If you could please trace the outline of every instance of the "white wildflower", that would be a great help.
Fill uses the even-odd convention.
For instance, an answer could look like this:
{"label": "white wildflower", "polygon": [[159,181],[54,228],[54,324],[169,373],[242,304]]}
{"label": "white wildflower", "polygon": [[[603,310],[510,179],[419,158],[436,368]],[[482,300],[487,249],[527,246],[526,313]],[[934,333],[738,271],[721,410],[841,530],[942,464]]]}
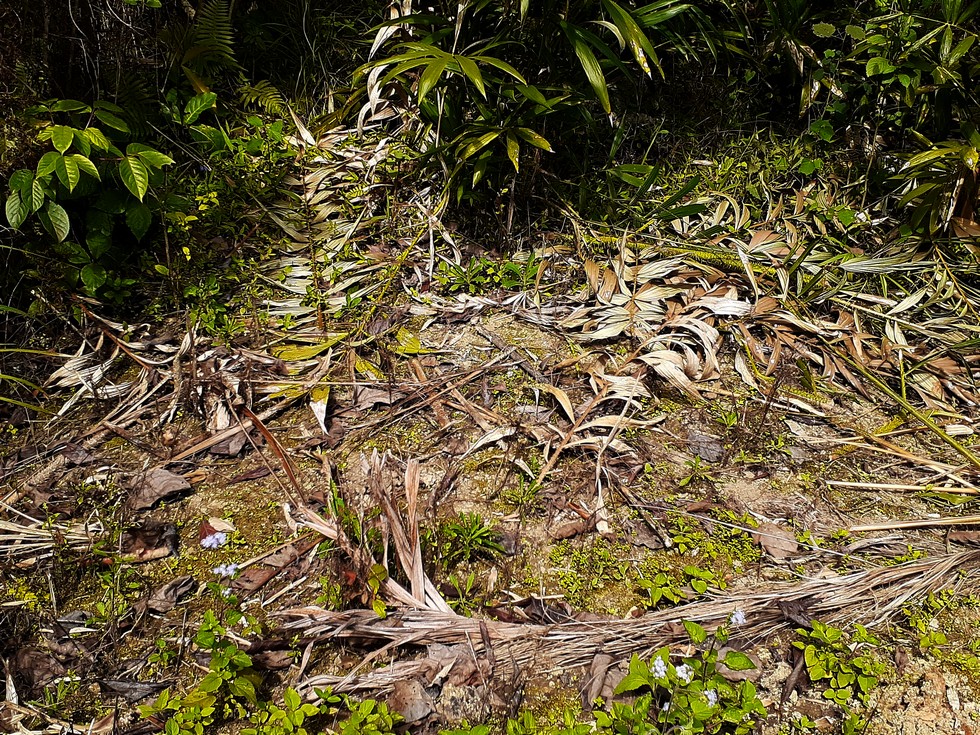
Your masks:
{"label": "white wildflower", "polygon": [[737,609],[731,614],[730,620],[731,624],[737,626],[744,625],[746,622],[746,617],[744,611]]}
{"label": "white wildflower", "polygon": [[666,678],[667,674],[667,665],[663,658],[658,657],[653,661],[652,672],[656,678]]}
{"label": "white wildflower", "polygon": [[213,569],[213,573],[221,577],[231,577],[236,573],[239,567],[234,563],[230,563],[224,564],[218,566]]}
{"label": "white wildflower", "polygon": [[227,541],[227,533],[220,531],[216,531],[200,540],[200,545],[205,548],[216,549],[222,547]]}
{"label": "white wildflower", "polygon": [[680,664],[675,669],[678,679],[684,684],[690,683],[693,678],[694,673],[692,668],[685,664]]}
{"label": "white wildflower", "polygon": [[703,692],[707,701],[710,706],[715,706],[718,702],[718,697],[717,692],[713,689],[708,689]]}

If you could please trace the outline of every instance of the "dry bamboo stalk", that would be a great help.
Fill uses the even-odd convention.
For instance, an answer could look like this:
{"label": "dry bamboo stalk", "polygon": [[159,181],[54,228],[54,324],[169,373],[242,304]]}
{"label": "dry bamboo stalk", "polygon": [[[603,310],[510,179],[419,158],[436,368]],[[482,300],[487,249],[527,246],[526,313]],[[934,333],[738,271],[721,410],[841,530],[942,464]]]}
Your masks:
{"label": "dry bamboo stalk", "polygon": [[925,485],[892,484],[884,483],[858,482],[836,481],[828,480],[824,484],[833,487],[873,490],[896,491],[930,491],[974,495],[980,494],[976,488],[968,487],[949,487],[931,484]]}
{"label": "dry bamboo stalk", "polygon": [[980,524],[980,515],[930,519],[918,519],[852,526],[848,530],[853,533],[875,531],[884,531],[900,529],[941,527],[950,526],[975,525]]}

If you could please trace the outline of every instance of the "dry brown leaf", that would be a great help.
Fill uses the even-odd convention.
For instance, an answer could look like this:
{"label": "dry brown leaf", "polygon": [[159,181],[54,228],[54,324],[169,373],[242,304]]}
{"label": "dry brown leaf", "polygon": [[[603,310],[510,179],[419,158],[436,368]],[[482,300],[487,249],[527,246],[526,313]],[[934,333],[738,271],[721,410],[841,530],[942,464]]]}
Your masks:
{"label": "dry brown leaf", "polygon": [[760,545],[762,549],[775,559],[779,560],[791,557],[798,553],[798,543],[794,534],[791,530],[776,524],[767,522],[761,524],[752,535],[754,540]]}

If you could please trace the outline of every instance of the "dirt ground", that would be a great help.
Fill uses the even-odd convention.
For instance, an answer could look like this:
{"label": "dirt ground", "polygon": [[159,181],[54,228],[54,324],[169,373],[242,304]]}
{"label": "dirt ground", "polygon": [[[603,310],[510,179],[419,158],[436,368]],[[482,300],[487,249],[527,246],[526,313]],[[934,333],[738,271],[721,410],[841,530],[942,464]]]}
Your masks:
{"label": "dirt ground", "polygon": [[[850,645],[880,662],[881,672],[865,703],[849,705],[867,720],[867,733],[971,733],[978,721],[975,569],[941,566],[952,554],[966,557],[977,533],[959,522],[977,494],[961,456],[917,422],[844,390],[827,390],[814,399],[788,379],[765,393],[748,388],[729,367],[694,400],[647,370],[617,368],[612,357],[499,309],[464,319],[409,317],[402,323],[418,342],[391,341],[365,357],[384,367],[382,379],[348,355],[328,372],[326,353],[294,360],[280,351],[210,346],[204,340],[165,368],[145,367],[142,399],[83,399],[61,420],[8,426],[0,468],[4,500],[2,626],[8,725],[40,730],[66,722],[104,732],[138,728],[134,707],[165,685],[187,689],[207,668],[191,641],[204,616],[238,600],[248,618],[228,635],[251,654],[270,692],[323,677],[362,696],[388,697],[420,731],[531,710],[544,722],[581,709],[599,647],[582,652],[581,666],[554,667],[543,653],[538,666],[515,673],[476,657],[471,671],[441,679],[413,674],[397,687],[377,672],[446,653],[409,642],[375,654],[381,642],[352,638],[300,641],[280,628],[291,610],[399,610],[384,577],[371,578],[376,565],[405,589],[412,589],[398,556],[397,526],[378,499],[387,496],[419,548],[432,593],[461,615],[528,629],[529,641],[551,625],[643,622],[649,614],[684,619],[689,611],[772,592],[765,617],[750,622],[737,644],[759,661],[753,676],[769,714],[764,733],[804,732],[801,715],[819,732],[841,732],[844,709],[822,696],[826,683],[799,674],[795,630],[814,609],[850,635],[854,624],[869,625],[879,645]],[[862,597],[829,581],[857,573],[878,574],[914,562],[924,571]],[[781,594],[825,580],[828,592],[792,614],[777,604]],[[342,536],[328,541],[303,512],[344,519]],[[138,380],[139,364],[119,354],[108,372],[113,381]],[[975,436],[971,417],[948,417],[967,446]],[[417,462],[417,502],[405,493]],[[640,637],[635,652],[649,650],[650,639]],[[617,653],[610,673],[630,659]]]}

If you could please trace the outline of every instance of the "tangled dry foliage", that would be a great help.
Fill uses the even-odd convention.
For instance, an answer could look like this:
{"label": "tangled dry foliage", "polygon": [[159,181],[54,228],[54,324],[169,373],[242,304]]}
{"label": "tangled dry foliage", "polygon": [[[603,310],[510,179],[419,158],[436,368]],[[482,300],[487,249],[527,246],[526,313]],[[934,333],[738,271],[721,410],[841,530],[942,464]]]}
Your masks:
{"label": "tangled dry foliage", "polygon": [[[219,346],[191,330],[177,338],[150,324],[124,326],[99,317],[97,304],[82,304],[85,322],[79,350],[49,377],[49,392],[73,391],[48,429],[61,440],[38,454],[17,456],[5,466],[0,552],[7,564],[41,565],[54,546],[86,547],[103,538],[100,522],[49,523],[17,507],[115,437],[136,441],[143,426],[164,433],[181,412],[201,415],[200,433],[147,447],[148,465],[132,473],[181,472],[182,462],[216,448],[231,456],[251,447],[268,467],[285,475],[286,516],[296,538],[242,565],[260,572],[234,580],[242,594],[280,603],[284,631],[311,644],[338,639],[377,648],[346,674],[312,673],[301,681],[303,692],[328,684],[342,691],[384,690],[407,676],[433,682],[447,661],[414,658],[374,667],[384,653],[438,643],[466,650],[483,677],[515,678],[523,671],[587,666],[599,651],[616,657],[682,642],[681,618],[721,626],[736,607],[750,620],[740,637],[752,642],[808,618],[876,624],[891,620],[906,603],[943,589],[976,585],[978,552],[942,552],[897,565],[874,564],[839,576],[724,594],[631,619],[580,620],[556,611],[511,623],[457,615],[422,568],[419,525],[421,487],[422,458],[406,460],[403,483],[393,481],[395,460],[375,451],[365,462],[361,480],[344,480],[335,465],[326,470],[342,487],[382,509],[384,539],[396,552],[380,595],[393,609],[385,620],[369,610],[330,611],[312,608],[298,595],[296,580],[272,585],[281,570],[310,562],[318,539],[331,539],[360,579],[377,563],[369,548],[347,534],[300,456],[331,465],[327,452],[349,436],[374,432],[421,415],[464,459],[483,449],[517,443],[541,449],[539,468],[522,467],[529,481],[547,486],[572,454],[594,461],[594,502],[587,514],[598,533],[610,533],[610,497],[620,491],[654,528],[659,520],[608,464],[635,454],[635,429],[653,429],[663,418],[655,395],[665,384],[694,402],[732,394],[722,379],[735,373],[763,410],[828,422],[838,435],[799,434],[800,441],[881,453],[907,467],[907,489],[944,485],[946,492],[973,495],[980,461],[957,436],[970,433],[978,398],[974,381],[976,296],[943,261],[872,233],[868,251],[843,257],[823,247],[812,199],[832,200],[833,191],[800,193],[792,204],[776,201],[762,222],[727,195],[709,202],[706,211],[630,233],[608,234],[570,218],[571,232],[538,234],[532,256],[539,264],[534,288],[520,293],[441,296],[432,289],[439,261],[462,262],[464,250],[440,219],[446,202],[438,191],[421,189],[394,203],[377,173],[395,142],[337,129],[317,139],[300,124],[298,167],[282,205],[255,213],[276,223],[288,239],[278,258],[262,266],[271,294],[265,305],[275,326],[262,335],[266,347]],[[449,368],[433,357],[452,351],[455,327],[503,311],[519,322],[582,344],[569,358],[549,364],[485,328],[485,357]],[[901,408],[935,439],[929,457],[907,450],[896,438],[843,422],[834,402],[852,392]],[[510,370],[523,371],[539,402],[555,404],[541,419],[511,414],[478,398],[481,382]],[[308,407],[316,426],[314,439],[299,447],[278,439],[274,423],[296,406]],[[69,419],[90,397],[113,408],[91,427],[65,438]],[[444,345],[425,344],[421,335],[431,325],[446,326]],[[905,527],[976,522],[971,516],[905,522]],[[147,503],[178,496],[152,487]],[[900,528],[887,519],[864,530]]]}

